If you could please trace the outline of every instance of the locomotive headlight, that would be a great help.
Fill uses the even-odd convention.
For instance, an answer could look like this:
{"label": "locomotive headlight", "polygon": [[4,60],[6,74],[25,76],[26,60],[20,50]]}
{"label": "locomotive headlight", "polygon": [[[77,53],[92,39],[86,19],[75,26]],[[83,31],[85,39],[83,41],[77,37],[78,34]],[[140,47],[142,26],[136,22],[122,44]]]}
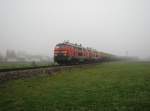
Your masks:
{"label": "locomotive headlight", "polygon": [[65,52],[64,56],[68,55],[66,54]]}
{"label": "locomotive headlight", "polygon": [[67,52],[68,51],[63,51],[61,52],[66,54]]}

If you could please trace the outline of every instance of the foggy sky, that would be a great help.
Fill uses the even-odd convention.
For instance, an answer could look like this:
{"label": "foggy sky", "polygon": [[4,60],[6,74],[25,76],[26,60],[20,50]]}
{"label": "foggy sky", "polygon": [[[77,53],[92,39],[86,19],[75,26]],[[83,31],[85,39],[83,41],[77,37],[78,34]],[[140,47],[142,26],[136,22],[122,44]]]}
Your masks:
{"label": "foggy sky", "polygon": [[53,55],[53,49],[56,44],[65,40],[75,43],[81,43],[85,46],[92,47],[100,51],[103,51],[119,55],[125,55],[127,51],[130,56],[135,56],[146,57],[150,56],[150,0],[0,0],[0,51],[3,52],[7,49],[14,49],[17,51],[21,51],[23,50],[33,54]]}

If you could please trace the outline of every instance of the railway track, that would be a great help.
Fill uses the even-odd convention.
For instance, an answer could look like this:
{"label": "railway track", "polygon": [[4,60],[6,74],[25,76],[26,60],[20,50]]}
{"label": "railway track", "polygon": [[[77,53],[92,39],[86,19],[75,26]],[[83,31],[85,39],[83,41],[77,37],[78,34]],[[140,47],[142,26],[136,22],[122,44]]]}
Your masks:
{"label": "railway track", "polygon": [[51,65],[49,66],[41,66],[33,67],[29,67],[15,68],[10,68],[0,69],[0,73],[3,72],[8,72],[15,71],[28,70],[33,69],[44,68],[53,67],[57,67],[59,65]]}
{"label": "railway track", "polygon": [[77,69],[77,67],[80,68],[84,67],[88,65],[94,65],[92,64],[81,64],[83,65],[78,65],[62,66],[57,65],[51,66],[45,66],[37,67],[23,68],[7,69],[1,69],[0,72],[0,83],[1,83],[11,80],[18,79],[22,79],[31,77],[40,75],[45,74],[50,75],[54,75],[55,73],[56,72],[64,70],[69,70],[76,67]]}

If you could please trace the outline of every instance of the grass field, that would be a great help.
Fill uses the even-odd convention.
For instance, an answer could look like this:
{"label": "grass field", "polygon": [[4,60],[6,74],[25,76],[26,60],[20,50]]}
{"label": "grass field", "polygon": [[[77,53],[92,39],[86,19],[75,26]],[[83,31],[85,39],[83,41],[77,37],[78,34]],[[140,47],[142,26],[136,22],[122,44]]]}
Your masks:
{"label": "grass field", "polygon": [[56,75],[52,76],[43,75],[45,76],[35,77],[23,80],[14,80],[0,85],[0,110],[3,111],[150,111],[150,63],[138,62],[131,63],[127,62],[113,62],[109,63],[104,63],[86,68],[79,68],[60,72]]}

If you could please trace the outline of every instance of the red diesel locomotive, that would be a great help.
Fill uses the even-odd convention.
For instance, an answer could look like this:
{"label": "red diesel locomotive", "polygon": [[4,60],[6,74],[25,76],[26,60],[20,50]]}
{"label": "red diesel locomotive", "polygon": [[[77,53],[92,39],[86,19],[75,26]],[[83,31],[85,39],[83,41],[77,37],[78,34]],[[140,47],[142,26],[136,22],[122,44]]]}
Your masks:
{"label": "red diesel locomotive", "polygon": [[114,59],[114,56],[113,55],[102,52],[99,52],[93,49],[89,48],[82,47],[82,45],[73,44],[68,42],[62,42],[64,43],[60,43],[55,46],[54,53],[54,61],[58,63],[59,64],[75,64],[84,63],[95,62],[99,62],[108,60],[112,60],[113,57]]}

